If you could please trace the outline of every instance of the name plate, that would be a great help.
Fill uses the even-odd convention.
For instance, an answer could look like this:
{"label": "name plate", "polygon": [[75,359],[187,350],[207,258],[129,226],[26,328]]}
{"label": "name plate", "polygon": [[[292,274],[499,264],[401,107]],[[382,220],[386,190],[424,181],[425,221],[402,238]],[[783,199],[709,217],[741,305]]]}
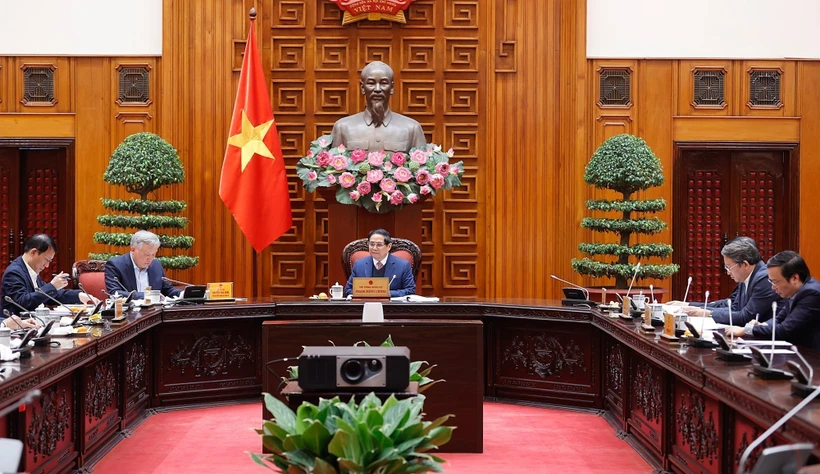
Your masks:
{"label": "name plate", "polygon": [[214,283],[207,283],[207,289],[209,293],[209,300],[229,299],[233,299],[233,282],[218,282]]}
{"label": "name plate", "polygon": [[365,277],[358,277],[353,278],[352,287],[352,296],[359,298],[389,298],[390,295],[389,288],[390,283],[388,277],[373,277],[369,278]]}

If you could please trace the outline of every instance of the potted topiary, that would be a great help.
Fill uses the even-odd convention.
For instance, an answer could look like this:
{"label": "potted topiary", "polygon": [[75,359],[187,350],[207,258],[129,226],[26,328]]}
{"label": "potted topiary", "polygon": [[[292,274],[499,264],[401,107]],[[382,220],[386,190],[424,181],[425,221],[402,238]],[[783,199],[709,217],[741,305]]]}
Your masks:
{"label": "potted topiary", "polygon": [[294,412],[274,396],[264,393],[265,406],[274,418],[263,423],[263,428],[256,431],[262,436],[263,446],[273,454],[250,454],[254,461],[265,467],[278,469],[289,474],[304,473],[327,474],[359,473],[366,474],[443,472],[441,465],[444,460],[428,453],[449,441],[454,427],[442,426],[451,415],[447,415],[430,422],[422,421],[423,395],[398,401],[392,394],[384,403],[371,392],[358,405],[353,398],[345,404],[338,398],[320,400],[318,406],[305,402]]}
{"label": "potted topiary", "polygon": [[[598,217],[584,217],[580,226],[599,233],[611,233],[617,235],[617,242],[609,243],[602,242],[582,243],[578,247],[587,257],[572,260],[572,267],[578,273],[598,278],[603,277],[615,278],[615,289],[627,289],[635,270],[637,261],[649,258],[666,259],[672,254],[672,246],[664,243],[630,243],[633,235],[655,235],[666,229],[667,225],[657,217],[646,216],[666,209],[665,199],[633,199],[635,193],[664,184],[662,164],[643,139],[629,134],[621,134],[609,138],[596,150],[586,168],[584,176],[585,182],[597,188],[611,190],[621,194],[621,198],[616,200],[602,199],[586,201],[586,206],[590,211],[615,212],[621,214],[616,218]],[[637,273],[637,279],[651,278],[662,279],[669,277],[678,271],[678,264],[646,264],[642,262]],[[599,261],[592,257],[612,256],[615,260]]]}
{"label": "potted topiary", "polygon": [[[184,170],[177,151],[166,141],[154,133],[137,133],[125,138],[112,155],[103,177],[104,181],[110,184],[124,186],[128,192],[139,195],[139,199],[122,200],[102,198],[103,208],[128,213],[133,215],[110,214],[98,216],[97,220],[102,226],[110,228],[150,230],[158,235],[163,248],[178,249],[190,249],[195,239],[186,235],[168,235],[155,229],[184,229],[188,223],[187,218],[165,214],[177,214],[187,207],[184,201],[169,200],[161,201],[149,199],[149,195],[164,185],[184,182]],[[132,232],[96,232],[93,238],[96,243],[120,247],[129,247]],[[185,255],[157,256],[165,269],[188,269],[198,264],[199,258]],[[107,260],[117,255],[112,253],[89,253],[89,259]]]}

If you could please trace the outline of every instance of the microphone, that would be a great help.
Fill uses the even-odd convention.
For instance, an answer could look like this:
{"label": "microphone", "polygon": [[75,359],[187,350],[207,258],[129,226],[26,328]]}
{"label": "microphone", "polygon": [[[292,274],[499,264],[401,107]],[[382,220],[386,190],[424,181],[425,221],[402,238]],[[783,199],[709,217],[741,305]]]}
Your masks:
{"label": "microphone", "polygon": [[[731,298],[727,298],[728,309],[729,325],[731,327],[733,326],[732,319],[732,302]],[[733,338],[733,334],[732,332],[730,336],[732,343],[734,343]]]}
{"label": "microphone", "polygon": [[638,273],[641,264],[642,263],[638,262],[635,268],[631,282],[628,290],[626,295],[627,297],[629,296],[634,283]]}
{"label": "microphone", "polygon": [[[705,292],[704,311],[709,311],[706,309],[708,306],[708,299],[710,295],[710,293],[708,290]],[[701,319],[701,324],[700,333],[703,334],[703,330],[706,316],[704,315]]]}
{"label": "microphone", "polygon": [[388,285],[388,290],[392,285],[392,283],[396,277],[396,275],[394,274],[391,279]]}
{"label": "microphone", "polygon": [[585,298],[585,299],[589,300],[589,293],[587,289],[583,287],[563,279],[559,278],[553,274],[549,276],[554,279],[567,284],[571,286],[579,289],[583,291]]}
{"label": "microphone", "polygon": [[29,313],[30,311],[12,299],[10,296],[6,295],[4,298],[5,300],[6,301],[16,306],[26,313]]}
{"label": "microphone", "polygon": [[69,315],[73,315],[74,313],[73,311],[64,304],[58,300],[49,295],[40,288],[37,288],[35,291],[44,295],[52,301],[56,303],[60,306],[64,308],[68,311]]}
{"label": "microphone", "polygon": [[692,277],[690,276],[689,275],[688,279],[684,297],[682,302],[685,304],[687,300],[688,296],[688,294],[692,281]]}
{"label": "microphone", "polygon": [[[813,391],[807,397],[787,413],[767,430],[750,444],[743,453],[740,459],[738,470],[738,474],[745,474],[748,472],[745,468],[747,462],[752,452],[756,449],[770,436],[777,431],[788,421],[807,405],[813,401],[820,393],[820,386]],[[763,450],[761,455],[758,459],[758,463],[762,462],[769,454],[775,455],[785,450],[790,461],[791,467],[798,468],[805,464],[806,460],[814,447],[812,443],[802,443],[798,444],[785,445],[767,448]],[[780,473],[789,472],[797,472],[793,470],[789,471],[779,470]],[[786,467],[785,463],[780,465]],[[793,464],[799,462],[798,465]]]}
{"label": "microphone", "polygon": [[657,303],[657,302],[654,296],[654,288],[653,284],[650,284],[650,290],[652,302],[653,304]]}
{"label": "microphone", "polygon": [[[186,286],[186,287],[195,286],[194,284],[181,281],[173,279],[163,276],[162,279],[169,282],[174,283],[180,284]],[[392,284],[392,279],[391,282]]]}
{"label": "microphone", "polygon": [[32,403],[42,395],[41,391],[38,389],[33,389],[26,393],[19,401],[0,411],[0,419],[11,413],[15,411],[21,407]]}
{"label": "microphone", "polygon": [[[789,380],[792,378],[792,374],[784,370],[773,368],[774,362],[776,331],[777,320],[776,315],[777,303],[772,301],[772,310],[774,315],[771,320],[772,324],[772,352],[770,358],[767,359],[761,352],[758,357],[762,357],[762,361],[758,359],[759,364],[753,366],[752,373],[764,380]],[[754,351],[755,348],[750,348]]]}
{"label": "microphone", "polygon": [[[119,278],[115,276],[113,279],[120,287],[122,289],[125,291],[126,295],[129,293],[129,289],[128,291],[125,286],[120,282]],[[111,296],[110,293],[109,296]]]}

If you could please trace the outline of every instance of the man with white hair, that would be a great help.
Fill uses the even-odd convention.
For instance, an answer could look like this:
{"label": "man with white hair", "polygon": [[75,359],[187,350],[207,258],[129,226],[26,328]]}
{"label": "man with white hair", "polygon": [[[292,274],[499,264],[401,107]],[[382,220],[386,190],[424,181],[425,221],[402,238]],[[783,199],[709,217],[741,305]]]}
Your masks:
{"label": "man with white hair", "polygon": [[105,277],[106,289],[109,294],[128,292],[136,290],[135,299],[144,299],[144,293],[147,287],[155,290],[159,289],[163,295],[172,297],[180,295],[181,291],[173,286],[166,280],[163,268],[160,262],[154,259],[161,244],[158,236],[148,231],[140,230],[132,236],[130,244],[130,252],[111,259],[105,264]]}

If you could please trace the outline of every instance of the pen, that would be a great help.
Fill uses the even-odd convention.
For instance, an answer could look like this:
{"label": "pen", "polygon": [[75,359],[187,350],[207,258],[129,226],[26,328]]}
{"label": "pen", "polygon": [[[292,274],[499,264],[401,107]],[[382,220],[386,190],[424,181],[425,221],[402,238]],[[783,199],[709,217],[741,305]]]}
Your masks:
{"label": "pen", "polygon": [[759,322],[759,313],[756,313],[755,318],[755,320]]}

